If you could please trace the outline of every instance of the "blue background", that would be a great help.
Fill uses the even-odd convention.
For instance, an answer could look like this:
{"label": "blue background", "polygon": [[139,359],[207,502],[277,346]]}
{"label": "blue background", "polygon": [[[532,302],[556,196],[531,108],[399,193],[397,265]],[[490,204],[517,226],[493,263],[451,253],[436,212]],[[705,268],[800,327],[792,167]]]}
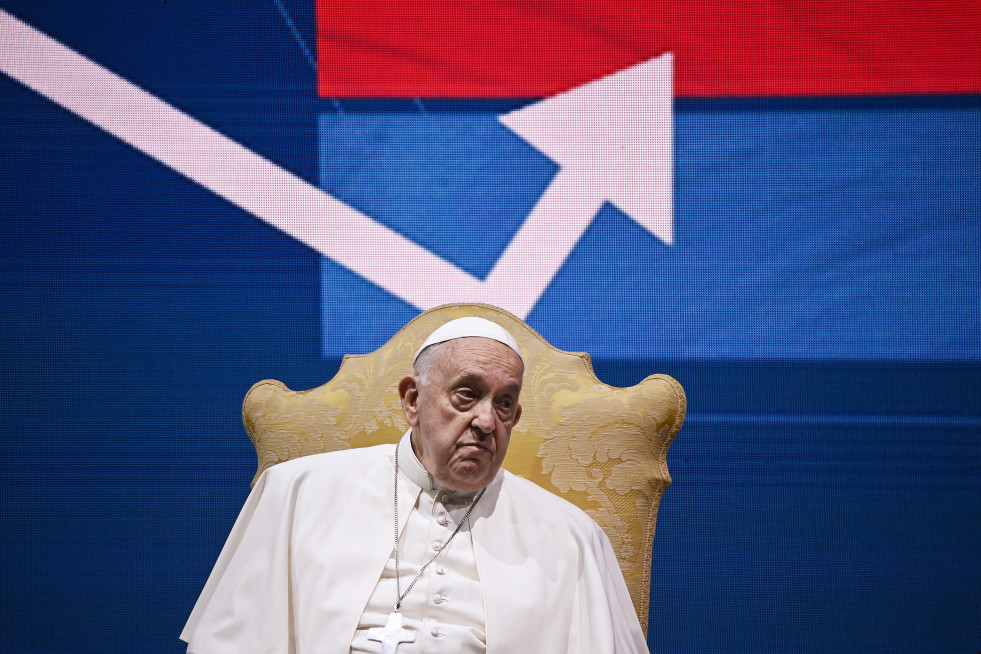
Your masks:
{"label": "blue background", "polygon": [[[981,97],[675,100],[675,247],[667,248],[610,205],[604,207],[527,320],[559,347],[592,352],[601,380],[629,385],[656,371],[675,375],[689,394],[689,417],[667,460],[675,481],[662,501],[654,549],[650,641],[654,652],[960,652],[981,650],[981,307],[977,250],[981,239]],[[0,650],[7,652],[178,652],[178,634],[247,493],[256,458],[240,424],[240,401],[253,381],[274,377],[299,390],[329,380],[343,353],[372,350],[418,311],[7,78],[0,75],[0,161],[2,346],[0,524],[4,610],[0,619]],[[555,165],[497,124],[497,114],[526,102],[334,101],[318,98],[308,48],[314,43],[313,5],[306,1],[230,6],[204,2],[3,2],[1,7],[249,147],[355,205],[477,276],[484,275],[556,171]]]}

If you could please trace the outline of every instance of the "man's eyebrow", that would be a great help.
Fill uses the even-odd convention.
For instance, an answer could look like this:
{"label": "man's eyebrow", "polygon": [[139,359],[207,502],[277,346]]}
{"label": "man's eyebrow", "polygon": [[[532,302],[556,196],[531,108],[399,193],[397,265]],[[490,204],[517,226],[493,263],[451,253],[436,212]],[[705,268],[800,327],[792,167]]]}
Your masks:
{"label": "man's eyebrow", "polygon": [[[482,384],[486,382],[485,376],[471,372],[467,373],[465,372],[453,381],[453,385],[468,384]],[[510,383],[506,387],[519,394],[522,388],[521,384],[515,383]]]}

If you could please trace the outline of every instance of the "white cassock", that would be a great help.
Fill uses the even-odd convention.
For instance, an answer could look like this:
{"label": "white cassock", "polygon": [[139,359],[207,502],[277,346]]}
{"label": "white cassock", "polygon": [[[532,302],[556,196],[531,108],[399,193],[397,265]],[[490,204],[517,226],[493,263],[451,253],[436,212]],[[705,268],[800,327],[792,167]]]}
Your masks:
{"label": "white cassock", "polygon": [[[188,642],[188,654],[326,654],[380,650],[380,643],[367,639],[367,628],[384,625],[395,601],[393,496],[395,446],[385,445],[303,457],[274,466],[261,475],[232,530],[180,638]],[[398,654],[485,651],[489,654],[542,653],[590,654],[648,652],[647,646],[611,545],[599,526],[577,507],[529,482],[501,469],[461,530],[408,593],[403,603],[404,627],[413,631],[416,640],[399,645]],[[467,503],[437,487],[413,455],[407,436],[399,443],[399,481],[401,590],[405,590],[422,565],[440,549],[466,510]]]}

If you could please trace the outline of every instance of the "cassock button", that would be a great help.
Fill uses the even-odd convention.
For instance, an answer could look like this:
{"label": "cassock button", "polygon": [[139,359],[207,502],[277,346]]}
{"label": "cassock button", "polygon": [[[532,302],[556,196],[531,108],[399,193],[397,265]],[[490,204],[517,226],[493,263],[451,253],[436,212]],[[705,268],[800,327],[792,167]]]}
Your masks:
{"label": "cassock button", "polygon": [[446,526],[450,523],[449,519],[445,516],[440,516],[437,520],[438,524],[445,527]]}
{"label": "cassock button", "polygon": [[433,596],[433,602],[436,604],[441,604],[447,601],[447,598],[446,598],[440,594],[437,593],[437,594]]}
{"label": "cassock button", "polygon": [[433,627],[430,632],[433,637],[439,637],[442,635],[438,628],[437,627]]}
{"label": "cassock button", "polygon": [[434,542],[432,546],[432,550],[439,552],[443,548],[442,544],[438,542]]}
{"label": "cassock button", "polygon": [[435,570],[436,574],[439,575],[445,575],[446,573],[445,568],[444,570],[441,566],[437,566]]}

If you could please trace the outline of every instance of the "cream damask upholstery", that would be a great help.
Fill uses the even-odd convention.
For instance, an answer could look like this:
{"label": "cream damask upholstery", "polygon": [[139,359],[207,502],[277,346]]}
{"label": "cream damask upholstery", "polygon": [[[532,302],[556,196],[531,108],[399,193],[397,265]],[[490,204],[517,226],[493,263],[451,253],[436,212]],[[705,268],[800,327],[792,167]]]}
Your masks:
{"label": "cream damask upholstery", "polygon": [[681,384],[667,375],[652,375],[631,388],[613,388],[596,379],[588,354],[558,351],[518,317],[488,304],[444,305],[420,314],[373,354],[345,356],[336,377],[313,390],[294,392],[277,380],[260,381],[245,395],[242,420],[259,456],[257,476],[274,464],[297,457],[342,449],[397,442],[406,429],[397,389],[398,381],[411,371],[412,357],[430,332],[446,321],[465,316],[479,316],[501,324],[517,338],[526,366],[521,401],[524,413],[513,431],[504,467],[583,508],[605,531],[614,546],[641,624],[647,626],[652,546],[659,503],[671,480],[665,457],[685,418],[686,400]]}

